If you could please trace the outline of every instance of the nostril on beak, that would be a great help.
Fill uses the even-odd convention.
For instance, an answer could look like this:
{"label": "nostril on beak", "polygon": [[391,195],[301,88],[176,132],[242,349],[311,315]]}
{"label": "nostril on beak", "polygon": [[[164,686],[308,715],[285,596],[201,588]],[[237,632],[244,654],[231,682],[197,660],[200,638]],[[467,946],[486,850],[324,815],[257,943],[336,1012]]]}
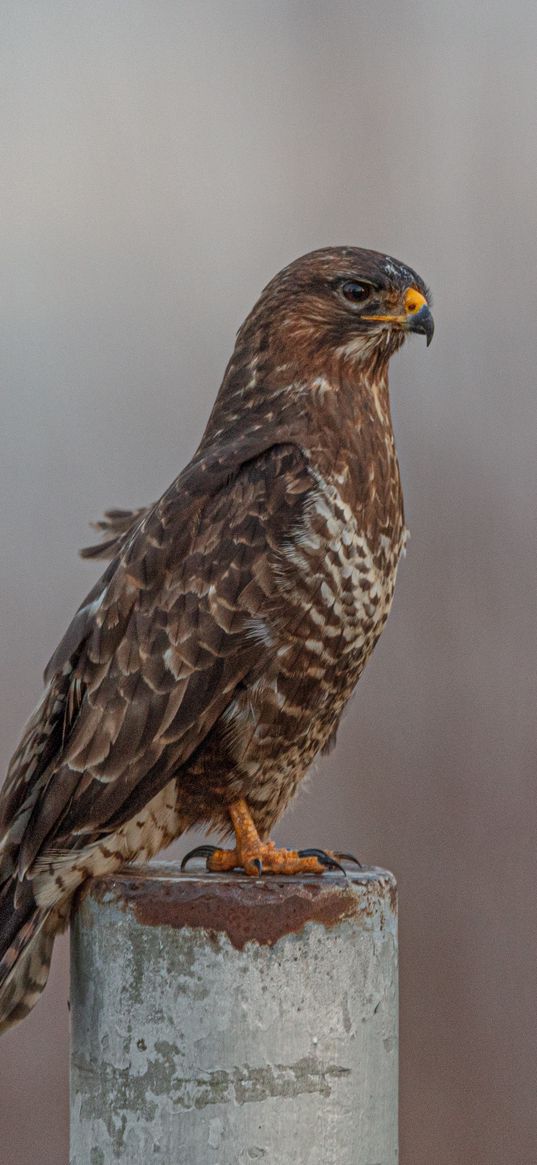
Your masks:
{"label": "nostril on beak", "polygon": [[414,315],[420,312],[423,307],[428,305],[424,296],[414,288],[408,288],[405,294],[404,303],[405,313],[408,315]]}

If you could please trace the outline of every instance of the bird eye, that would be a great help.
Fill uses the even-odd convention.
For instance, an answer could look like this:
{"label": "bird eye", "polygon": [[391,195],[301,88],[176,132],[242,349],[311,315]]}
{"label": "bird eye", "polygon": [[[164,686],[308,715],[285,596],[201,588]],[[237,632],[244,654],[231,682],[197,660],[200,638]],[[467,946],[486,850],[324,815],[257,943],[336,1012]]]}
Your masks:
{"label": "bird eye", "polygon": [[371,286],[357,281],[345,281],[341,287],[341,291],[346,300],[353,304],[357,304],[364,301],[370,294],[371,290]]}

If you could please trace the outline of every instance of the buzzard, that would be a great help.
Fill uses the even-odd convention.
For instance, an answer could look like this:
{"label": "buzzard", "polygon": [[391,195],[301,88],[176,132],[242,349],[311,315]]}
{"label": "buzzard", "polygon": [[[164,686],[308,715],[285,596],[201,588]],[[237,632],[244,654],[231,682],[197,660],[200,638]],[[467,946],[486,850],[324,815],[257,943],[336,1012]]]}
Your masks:
{"label": "buzzard", "polygon": [[110,872],[133,859],[146,861],[194,824],[235,836],[231,848],[199,847],[211,871],[241,868],[249,874],[321,873],[338,859],[322,850],[279,850],[268,837],[316,755],[333,742],[340,717],[387,619],[406,530],[388,394],[388,362],[410,331],[432,338],[433,326],[426,287],[415,271],[382,253],[350,247],[320,249],[291,263],[268,284],[241,329],[202,440],[190,462],[154,506],[129,512],[112,510],[103,523],[104,544],[84,553],[111,561],[81,605],[45,671],[46,689],[12,760],[0,800],[0,1031],[30,1011],[46,982],[55,934],[67,924],[74,892],[86,878]]}

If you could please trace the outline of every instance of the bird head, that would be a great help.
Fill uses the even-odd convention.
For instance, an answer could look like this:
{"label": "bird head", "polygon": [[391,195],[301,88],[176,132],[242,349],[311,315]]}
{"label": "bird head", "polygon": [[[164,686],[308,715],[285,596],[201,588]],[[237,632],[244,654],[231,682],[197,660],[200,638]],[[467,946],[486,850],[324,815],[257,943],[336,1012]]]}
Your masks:
{"label": "bird head", "polygon": [[247,323],[257,327],[267,321],[271,348],[278,346],[288,354],[294,348],[301,362],[309,356],[341,355],[358,362],[372,359],[388,359],[400,346],[409,333],[424,334],[429,345],[433,335],[434,323],[430,308],[430,296],[422,279],[410,268],[385,254],[360,248],[340,247],[321,249],[297,259],[277,275],[266,287]]}

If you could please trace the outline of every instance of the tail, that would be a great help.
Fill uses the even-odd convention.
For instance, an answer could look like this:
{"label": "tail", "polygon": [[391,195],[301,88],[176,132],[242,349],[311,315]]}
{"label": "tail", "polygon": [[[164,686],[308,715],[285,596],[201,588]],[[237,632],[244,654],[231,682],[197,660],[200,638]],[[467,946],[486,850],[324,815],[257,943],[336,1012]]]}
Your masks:
{"label": "tail", "polygon": [[21,883],[11,876],[0,889],[0,1034],[26,1016],[36,1003],[48,979],[54,939],[59,932],[64,929],[68,916],[67,903],[51,907],[40,907],[36,904],[30,883]]}

